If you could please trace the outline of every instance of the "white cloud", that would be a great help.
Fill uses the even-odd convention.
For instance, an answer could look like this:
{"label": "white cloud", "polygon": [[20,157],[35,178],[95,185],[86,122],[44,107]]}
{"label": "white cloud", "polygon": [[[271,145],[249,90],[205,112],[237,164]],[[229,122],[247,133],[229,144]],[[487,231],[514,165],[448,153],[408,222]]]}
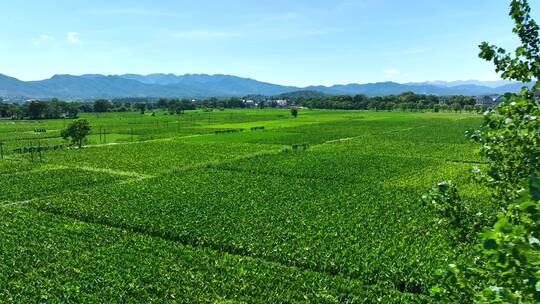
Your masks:
{"label": "white cloud", "polygon": [[46,41],[50,40],[54,40],[54,37],[44,34],[41,34],[40,37],[40,39]]}
{"label": "white cloud", "polygon": [[395,68],[391,68],[383,70],[383,73],[388,76],[396,76],[400,74],[401,73],[399,69]]}
{"label": "white cloud", "polygon": [[36,46],[38,46],[48,41],[54,40],[54,37],[45,34],[41,34],[38,38],[33,39],[33,44]]}
{"label": "white cloud", "polygon": [[70,43],[75,44],[79,44],[81,42],[77,32],[68,32],[67,35],[67,39]]}

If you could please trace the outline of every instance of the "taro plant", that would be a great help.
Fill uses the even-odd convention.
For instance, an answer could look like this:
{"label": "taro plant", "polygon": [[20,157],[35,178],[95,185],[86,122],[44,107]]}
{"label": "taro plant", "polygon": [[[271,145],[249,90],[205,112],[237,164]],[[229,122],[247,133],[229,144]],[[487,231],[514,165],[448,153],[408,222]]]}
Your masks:
{"label": "taro plant", "polygon": [[435,220],[437,226],[443,226],[450,229],[448,230],[454,234],[454,239],[459,242],[465,242],[474,240],[476,230],[484,224],[485,219],[482,213],[475,213],[465,201],[459,196],[457,186],[450,181],[446,182],[441,182],[427,194],[422,197],[425,204],[431,206],[438,216]]}

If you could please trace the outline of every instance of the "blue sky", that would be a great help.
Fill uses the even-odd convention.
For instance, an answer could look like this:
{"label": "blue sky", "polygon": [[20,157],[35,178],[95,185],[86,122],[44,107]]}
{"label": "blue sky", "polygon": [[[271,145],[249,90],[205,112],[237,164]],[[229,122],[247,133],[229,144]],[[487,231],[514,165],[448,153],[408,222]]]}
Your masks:
{"label": "blue sky", "polygon": [[[305,86],[305,85],[387,81],[407,82],[412,81],[473,79],[490,80],[497,78],[492,65],[479,59],[477,46],[483,39],[507,47],[515,47],[515,39],[511,32],[507,0],[294,0],[221,1],[199,0],[195,1],[79,0],[15,0],[0,3],[0,72],[24,80],[46,79],[54,74],[75,74],[94,73],[111,74],[134,73],[213,73],[232,74],[280,84]],[[531,0],[533,15],[540,16],[540,0]]]}

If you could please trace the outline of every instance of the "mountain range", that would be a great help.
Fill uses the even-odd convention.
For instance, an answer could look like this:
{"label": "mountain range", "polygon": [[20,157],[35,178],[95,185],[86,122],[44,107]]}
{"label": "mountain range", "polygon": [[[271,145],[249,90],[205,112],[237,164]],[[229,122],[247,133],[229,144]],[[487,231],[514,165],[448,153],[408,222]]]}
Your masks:
{"label": "mountain range", "polygon": [[221,97],[257,95],[273,96],[298,91],[316,91],[330,95],[347,95],[364,94],[370,96],[380,96],[410,91],[421,94],[448,95],[481,95],[500,94],[519,91],[524,84],[520,83],[502,81],[492,82],[485,82],[474,80],[447,82],[440,81],[417,83],[378,82],[378,83],[299,87],[281,85],[258,81],[253,79],[227,75],[187,74],[183,75],[165,74],[155,74],[143,75],[135,74],[113,75],[87,74],[78,76],[70,75],[55,75],[48,79],[36,81],[22,81],[15,78],[0,74],[0,97],[9,100],[21,100],[39,98],[50,98],[54,97],[70,100],[84,100],[100,98],[141,97]]}

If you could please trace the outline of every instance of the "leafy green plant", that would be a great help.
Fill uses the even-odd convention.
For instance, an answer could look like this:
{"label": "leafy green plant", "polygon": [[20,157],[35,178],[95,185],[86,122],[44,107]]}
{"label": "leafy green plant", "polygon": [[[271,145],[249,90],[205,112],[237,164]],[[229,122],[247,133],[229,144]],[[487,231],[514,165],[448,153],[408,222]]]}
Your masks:
{"label": "leafy green plant", "polygon": [[481,243],[477,247],[477,254],[470,263],[450,264],[446,270],[440,272],[446,284],[431,287],[430,291],[433,298],[439,301],[450,302],[501,303],[538,303],[540,299],[540,224],[540,182],[538,178],[532,177],[523,181],[518,198],[500,212],[493,227],[485,228],[479,235]]}
{"label": "leafy green plant", "polygon": [[[430,289],[433,296],[446,302],[505,303],[538,303],[540,299],[540,224],[539,182],[537,178],[540,174],[540,127],[538,120],[540,113],[538,100],[536,93],[540,86],[540,51],[539,28],[535,21],[530,18],[530,8],[527,0],[512,0],[509,14],[515,21],[514,33],[519,36],[521,43],[513,56],[503,49],[484,42],[481,46],[480,58],[495,62],[496,72],[502,72],[502,78],[526,82],[537,81],[531,89],[524,87],[520,94],[511,96],[508,101],[485,114],[484,121],[480,129],[468,134],[471,138],[482,145],[481,152],[489,161],[487,173],[478,170],[482,181],[494,190],[492,198],[493,203],[502,207],[495,224],[490,228],[485,228],[479,235],[482,244],[478,246],[477,254],[472,260],[451,265],[443,274],[446,284],[442,286],[436,286]],[[438,196],[432,196],[434,200],[433,206],[458,206],[457,211],[445,214],[449,221],[455,222],[454,216],[463,216],[464,208],[460,208],[460,199],[455,194],[455,190],[451,189]],[[523,184],[524,178],[528,183]]]}
{"label": "leafy green plant", "polygon": [[504,103],[485,114],[482,128],[474,132],[469,132],[469,136],[475,141],[481,144],[481,154],[489,160],[489,169],[485,172],[479,172],[481,179],[494,189],[495,196],[505,202],[516,196],[520,180],[534,174],[538,173],[540,161],[540,132],[540,107],[538,101],[531,97],[529,91],[518,96],[514,96],[509,103]]}
{"label": "leafy green plant", "polygon": [[376,299],[381,303],[414,303],[425,302],[425,297],[388,290],[382,287],[365,285],[358,281],[338,276],[330,276],[314,271],[306,271],[273,263],[260,259],[228,254],[205,247],[198,248],[127,230],[92,224],[27,208],[0,208],[0,303],[113,303],[301,303],[305,302],[322,303],[362,303],[369,299]]}
{"label": "leafy green plant", "polygon": [[474,269],[490,285],[477,294],[479,303],[534,303],[540,301],[540,189],[540,180],[536,178],[529,178],[529,185],[524,185],[524,190],[520,192],[519,198],[509,205],[505,211],[500,214],[498,220],[492,228],[485,229],[481,234],[482,244],[481,250],[486,261],[482,268]]}
{"label": "leafy green plant", "polygon": [[536,91],[540,88],[540,50],[539,27],[530,14],[530,7],[527,0],[512,0],[510,7],[510,14],[515,24],[513,31],[520,39],[521,45],[517,47],[513,55],[500,47],[484,42],[480,45],[480,57],[495,64],[496,71],[501,73],[501,78],[528,83],[536,81],[531,90],[524,86],[520,94],[511,96],[508,100],[499,106],[485,113],[483,126],[478,130],[469,134],[471,138],[482,145],[480,152],[490,160],[489,170],[484,176],[484,181],[494,187],[496,196],[505,201],[515,196],[520,180],[531,175],[537,175],[540,169],[540,120],[540,105]]}
{"label": "leafy green plant", "polygon": [[436,220],[437,226],[446,226],[451,229],[449,232],[454,233],[456,240],[463,242],[474,240],[476,231],[484,223],[484,218],[482,213],[475,213],[459,195],[457,187],[450,181],[446,182],[441,182],[427,194],[422,197],[425,204],[431,206],[439,216]]}
{"label": "leafy green plant", "polygon": [[[233,115],[214,112],[211,120],[224,125],[209,127],[202,112],[181,122],[186,135],[201,134],[205,135],[177,138],[176,117],[141,115],[137,113],[105,113],[98,117],[83,114],[92,124],[106,128],[108,135],[130,132],[130,128],[112,128],[117,121],[130,121],[139,134],[161,139],[51,153],[43,164],[28,166],[34,173],[25,174],[26,163],[0,159],[1,184],[9,184],[3,198],[6,202],[32,200],[24,205],[0,210],[7,211],[6,220],[0,217],[0,260],[0,302],[39,302],[42,295],[50,302],[97,302],[104,298],[114,302],[167,302],[167,295],[175,295],[178,302],[241,301],[249,303],[285,302],[344,303],[430,303],[426,290],[438,281],[432,270],[443,266],[456,255],[454,243],[446,228],[433,230],[431,215],[418,201],[418,193],[440,178],[450,178],[456,183],[469,183],[471,178],[461,179],[470,166],[465,163],[483,161],[473,154],[473,145],[461,134],[480,123],[480,117],[469,116],[374,112],[307,111],[301,120],[288,119],[288,109],[276,110],[240,110]],[[483,201],[483,197],[471,183],[471,189],[458,193],[475,212],[471,200]],[[245,128],[265,124],[265,132],[243,132],[215,135],[213,130]],[[310,148],[302,153],[280,153],[284,148],[299,143],[308,143]],[[62,126],[63,121],[44,121],[51,134]],[[156,128],[155,120],[167,120],[176,123],[170,128]],[[22,212],[17,220],[11,213],[12,209]],[[0,128],[16,128],[0,121]],[[188,251],[175,252],[173,248],[192,248]],[[53,225],[54,219],[67,219]],[[22,134],[20,130],[7,134]]]}

